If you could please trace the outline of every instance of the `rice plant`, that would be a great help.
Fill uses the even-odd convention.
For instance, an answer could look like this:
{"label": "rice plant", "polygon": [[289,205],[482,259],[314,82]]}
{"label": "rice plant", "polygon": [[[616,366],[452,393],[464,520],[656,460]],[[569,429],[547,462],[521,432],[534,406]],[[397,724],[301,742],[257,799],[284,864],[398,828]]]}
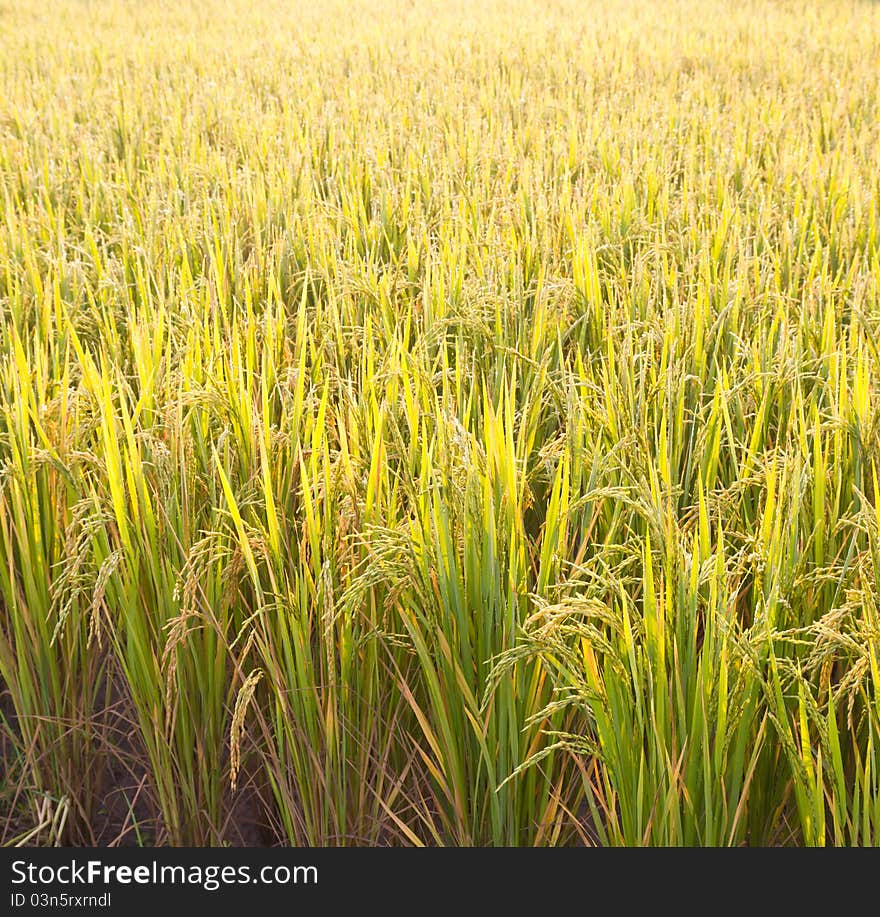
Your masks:
{"label": "rice plant", "polygon": [[345,1],[7,2],[0,6],[0,755],[1,843],[389,845],[880,845],[880,532],[877,513],[880,434],[880,8],[863,0],[638,3],[633,0]]}

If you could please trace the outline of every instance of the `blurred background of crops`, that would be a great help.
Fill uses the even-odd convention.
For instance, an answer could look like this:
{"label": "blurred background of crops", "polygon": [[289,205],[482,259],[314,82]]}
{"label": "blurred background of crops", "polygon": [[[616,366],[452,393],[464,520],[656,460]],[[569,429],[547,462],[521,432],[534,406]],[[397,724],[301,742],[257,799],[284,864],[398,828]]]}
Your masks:
{"label": "blurred background of crops", "polygon": [[855,2],[380,2],[38,2],[0,1],[0,689],[2,843],[575,844],[880,844],[880,534],[877,515],[880,382],[880,6]]}

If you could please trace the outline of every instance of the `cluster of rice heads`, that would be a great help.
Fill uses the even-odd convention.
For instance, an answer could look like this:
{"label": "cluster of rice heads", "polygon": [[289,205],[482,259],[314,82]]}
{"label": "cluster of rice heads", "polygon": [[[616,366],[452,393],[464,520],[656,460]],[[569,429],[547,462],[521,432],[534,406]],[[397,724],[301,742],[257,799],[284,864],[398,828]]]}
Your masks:
{"label": "cluster of rice heads", "polygon": [[298,844],[880,844],[880,535],[877,512],[880,429],[880,69],[880,9],[868,3],[575,2],[319,3],[7,3],[0,7],[0,674],[6,841],[207,844],[253,839]]}

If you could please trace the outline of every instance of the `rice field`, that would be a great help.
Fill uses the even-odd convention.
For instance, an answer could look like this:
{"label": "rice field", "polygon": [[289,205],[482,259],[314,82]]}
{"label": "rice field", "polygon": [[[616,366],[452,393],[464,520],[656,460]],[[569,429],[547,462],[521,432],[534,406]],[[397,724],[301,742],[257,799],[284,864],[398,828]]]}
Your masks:
{"label": "rice field", "polygon": [[880,845],[880,204],[880,5],[852,0],[642,0],[314,0],[0,0],[0,840],[2,844],[602,846]]}

